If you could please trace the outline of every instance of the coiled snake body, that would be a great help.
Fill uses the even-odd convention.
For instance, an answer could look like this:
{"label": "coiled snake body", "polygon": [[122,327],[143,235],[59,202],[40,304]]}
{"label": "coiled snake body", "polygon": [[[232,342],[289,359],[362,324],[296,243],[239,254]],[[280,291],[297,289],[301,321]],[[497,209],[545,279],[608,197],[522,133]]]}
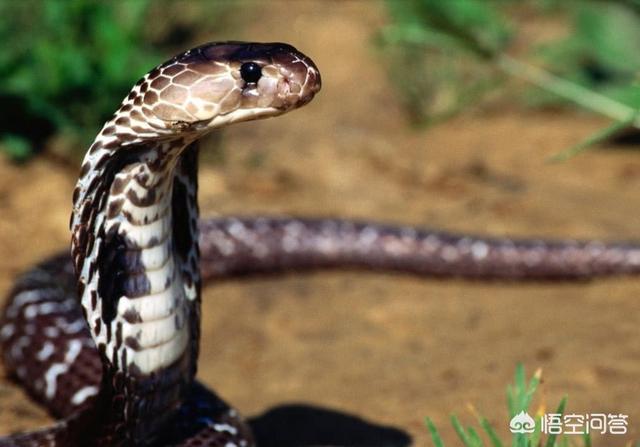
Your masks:
{"label": "coiled snake body", "polygon": [[395,270],[427,275],[506,278],[568,278],[640,271],[640,248],[634,245],[474,238],[413,229],[329,219],[257,218],[228,218],[198,222],[197,191],[197,140],[209,131],[235,122],[279,115],[308,103],[320,88],[320,74],[312,61],[289,45],[228,42],[207,44],[185,52],[154,69],[138,82],[110,121],[104,126],[87,153],[73,197],[71,258],[67,255],[55,257],[21,276],[10,294],[0,328],[5,367],[60,420],[53,427],[0,439],[0,446],[146,445],[223,446],[253,446],[251,433],[236,411],[194,380],[198,351],[201,280],[240,273],[341,266]]}

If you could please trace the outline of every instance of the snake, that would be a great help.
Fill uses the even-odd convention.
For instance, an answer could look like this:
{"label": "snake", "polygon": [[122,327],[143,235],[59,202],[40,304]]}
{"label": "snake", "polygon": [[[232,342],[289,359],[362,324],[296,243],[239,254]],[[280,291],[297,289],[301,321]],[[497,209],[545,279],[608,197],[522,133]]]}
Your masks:
{"label": "snake", "polygon": [[53,425],[0,438],[0,446],[110,446],[157,445],[245,447],[256,445],[250,429],[238,411],[195,379],[199,346],[201,290],[203,282],[240,275],[326,268],[346,268],[394,271],[426,276],[454,276],[476,279],[575,279],[640,272],[640,246],[630,242],[519,239],[480,237],[411,227],[345,219],[262,216],[237,216],[200,220],[197,199],[198,141],[207,133],[234,123],[278,116],[308,104],[321,88],[321,74],[312,59],[285,43],[248,43],[231,41],[208,43],[188,50],[155,67],[137,82],[112,117],[106,122],[85,155],[73,194],[70,252],[58,254],[20,275],[9,293],[0,323],[0,344],[6,371],[57,419]]}

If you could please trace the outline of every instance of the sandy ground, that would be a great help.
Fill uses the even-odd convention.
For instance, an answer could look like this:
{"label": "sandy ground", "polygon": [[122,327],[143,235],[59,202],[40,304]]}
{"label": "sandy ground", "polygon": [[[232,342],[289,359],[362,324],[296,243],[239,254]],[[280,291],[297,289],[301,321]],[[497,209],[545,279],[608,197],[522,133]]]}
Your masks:
{"label": "sandy ground", "polygon": [[[597,445],[621,445],[640,438],[640,334],[637,278],[621,278],[575,284],[515,284],[425,280],[397,275],[327,272],[241,280],[212,285],[205,290],[200,378],[251,417],[294,402],[361,417],[373,423],[393,427],[412,436],[414,445],[429,445],[423,417],[431,416],[451,445],[456,445],[447,417],[453,411],[471,424],[470,403],[489,418],[503,434],[507,434],[506,384],[510,382],[517,362],[523,362],[529,372],[543,367],[544,382],[539,403],[550,411],[565,393],[569,394],[569,410],[578,413],[607,412],[629,414],[630,435],[602,437]],[[601,119],[574,111],[522,109],[508,99],[492,101],[428,130],[410,129],[371,44],[372,31],[385,20],[376,2],[270,2],[270,11],[259,9],[238,38],[254,40],[287,40],[313,57],[323,73],[324,89],[310,107],[276,120],[238,125],[223,134],[224,163],[206,165],[201,172],[201,203],[203,215],[277,213],[366,218],[477,233],[613,239],[638,239],[640,218],[630,211],[640,206],[640,154],[608,146],[563,164],[546,164],[544,158],[579,141],[605,123]],[[16,273],[68,243],[67,224],[75,172],[41,158],[22,168],[0,162],[0,290],[4,295]],[[46,423],[46,415],[6,379],[0,381],[0,431],[5,432]],[[368,445],[403,445],[400,441],[386,441]]]}

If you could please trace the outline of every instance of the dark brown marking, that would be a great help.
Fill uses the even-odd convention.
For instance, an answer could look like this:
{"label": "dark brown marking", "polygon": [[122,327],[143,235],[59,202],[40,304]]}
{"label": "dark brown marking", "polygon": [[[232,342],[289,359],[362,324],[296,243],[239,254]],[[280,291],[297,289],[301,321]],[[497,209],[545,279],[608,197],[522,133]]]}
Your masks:
{"label": "dark brown marking", "polygon": [[193,71],[187,70],[175,77],[172,82],[176,84],[185,86],[189,86],[196,82],[201,76]]}
{"label": "dark brown marking", "polygon": [[73,203],[77,202],[80,192],[80,187],[78,186],[77,185],[74,189],[72,199]]}
{"label": "dark brown marking", "polygon": [[150,105],[154,104],[158,102],[158,97],[157,93],[153,91],[148,91],[144,96],[144,100],[145,104]]}
{"label": "dark brown marking", "polygon": [[167,76],[172,77],[185,70],[184,66],[176,64],[175,65],[171,65],[167,67],[162,70],[162,74]]}
{"label": "dark brown marking", "polygon": [[143,122],[145,121],[145,117],[142,114],[138,109],[135,109],[131,111],[130,116],[132,120],[140,121]]}
{"label": "dark brown marking", "polygon": [[127,142],[132,141],[136,139],[136,136],[132,134],[126,133],[122,133],[118,135],[118,136],[121,141],[123,141]]}
{"label": "dark brown marking", "polygon": [[94,170],[98,171],[102,171],[107,162],[107,161],[111,158],[107,156],[103,156],[96,162],[94,166]]}
{"label": "dark brown marking", "polygon": [[116,216],[121,212],[124,202],[124,198],[116,198],[118,199],[113,199],[109,204],[107,211],[107,216],[108,218],[112,218]]}
{"label": "dark brown marking", "polygon": [[128,182],[122,177],[116,177],[113,182],[111,188],[111,194],[114,195],[118,195],[124,192],[125,186],[126,186]]}
{"label": "dark brown marking", "polygon": [[143,171],[136,174],[135,177],[136,181],[141,185],[146,185],[149,179],[149,175],[148,173]]}
{"label": "dark brown marking", "polygon": [[140,297],[149,294],[151,289],[151,285],[145,273],[135,273],[127,272],[126,277],[122,277],[122,291],[121,295],[124,295],[130,298]]}
{"label": "dark brown marking", "polygon": [[123,210],[122,213],[122,214],[128,222],[133,223],[138,223],[136,219],[134,219],[132,214],[131,212],[127,210]]}
{"label": "dark brown marking", "polygon": [[170,79],[166,77],[162,76],[154,80],[151,84],[151,88],[155,90],[161,90],[168,86],[170,83]]}
{"label": "dark brown marking", "polygon": [[127,356],[128,351],[127,349],[123,349],[122,352],[122,360],[123,370],[126,375],[128,371],[128,367]]}
{"label": "dark brown marking", "polygon": [[122,126],[127,127],[130,125],[130,121],[128,117],[124,116],[120,117],[115,121],[115,124]]}
{"label": "dark brown marking", "polygon": [[157,246],[160,242],[157,236],[153,236],[149,239],[148,246],[151,247]]}
{"label": "dark brown marking", "polygon": [[[85,222],[89,221],[89,217],[92,211],[92,207],[88,204],[86,204],[82,209],[81,214],[80,212],[80,217],[83,222]],[[86,238],[83,242],[83,243],[86,242]]]}
{"label": "dark brown marking", "polygon": [[92,251],[95,241],[95,236],[93,232],[89,232],[87,239],[86,248],[86,252],[89,253]]}
{"label": "dark brown marking", "polygon": [[135,190],[131,189],[127,190],[126,195],[127,199],[131,201],[134,205],[138,206],[143,207],[149,206],[157,203],[156,189],[153,188],[148,190],[146,195],[142,197],[138,197]]}
{"label": "dark brown marking", "polygon": [[[173,226],[172,230],[174,246],[178,255],[183,262],[187,262],[189,252],[192,246],[196,243],[194,239],[196,233],[191,232],[189,229],[191,217],[191,213],[187,203],[188,189],[181,177],[175,177],[172,194],[172,206]],[[193,181],[193,187],[197,190],[197,179],[198,157],[197,144],[194,143],[186,149],[180,158],[177,169],[187,178]]]}
{"label": "dark brown marking", "polygon": [[123,330],[123,326],[122,322],[118,322],[116,325],[116,346],[122,346],[123,338],[123,333],[122,335]]}
{"label": "dark brown marking", "polygon": [[[126,295],[125,290],[126,274],[125,267],[123,266],[121,253],[123,253],[126,247],[124,238],[118,234],[116,228],[108,233],[104,238],[104,242],[97,256],[97,264],[100,275],[98,281],[98,293],[102,300],[102,318],[107,326],[107,330],[110,331],[110,323],[115,317],[117,310],[117,305],[121,296]],[[108,340],[110,340],[110,334],[108,331]]]}
{"label": "dark brown marking", "polygon": [[110,141],[107,143],[103,144],[103,146],[102,147],[107,150],[113,150],[118,148],[119,146],[120,148],[120,143],[117,139],[115,140]]}
{"label": "dark brown marking", "polygon": [[126,309],[123,315],[123,318],[129,323],[134,324],[142,322],[142,319],[139,313],[133,307],[129,307],[131,308]]}
{"label": "dark brown marking", "polygon": [[103,147],[101,142],[94,142],[91,146],[89,150],[89,154],[93,155],[94,154]]}
{"label": "dark brown marking", "polygon": [[[92,178],[90,182],[87,186],[87,190],[89,193],[94,192],[96,191],[98,186],[102,183],[102,179],[97,175]],[[90,205],[83,205],[86,207],[90,207]]]}
{"label": "dark brown marking", "polygon": [[91,169],[91,163],[87,162],[85,162],[81,167],[80,172],[79,174],[81,178],[86,176],[86,175]]}
{"label": "dark brown marking", "polygon": [[125,345],[130,348],[136,351],[141,351],[142,347],[139,342],[135,337],[129,336],[125,338]]}
{"label": "dark brown marking", "polygon": [[147,78],[150,80],[152,80],[156,78],[160,75],[160,69],[156,68],[155,68],[148,74]]}

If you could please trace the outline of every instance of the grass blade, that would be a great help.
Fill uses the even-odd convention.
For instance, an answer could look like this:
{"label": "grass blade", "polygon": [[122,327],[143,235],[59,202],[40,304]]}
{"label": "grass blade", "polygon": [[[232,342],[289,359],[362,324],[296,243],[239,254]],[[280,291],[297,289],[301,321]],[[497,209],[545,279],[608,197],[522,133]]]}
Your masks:
{"label": "grass blade", "polygon": [[[565,395],[562,399],[556,411],[556,413],[563,415],[566,406],[567,400],[567,396]],[[557,434],[551,434],[547,439],[546,444],[545,442],[545,447],[554,447],[557,436]]]}
{"label": "grass blade", "polygon": [[482,447],[483,444],[481,439],[476,430],[472,427],[468,427],[467,431],[468,435],[468,437],[471,443],[470,446],[473,447]]}
{"label": "grass blade", "polygon": [[522,406],[521,410],[526,412],[533,398],[533,396],[541,380],[542,371],[539,367],[534,374],[530,382],[525,394],[523,398]]}
{"label": "grass blade", "polygon": [[492,447],[504,447],[501,441],[496,433],[494,429],[486,418],[478,415],[478,420],[480,425],[485,432],[488,436],[491,442]]}
{"label": "grass blade", "polygon": [[596,132],[581,142],[548,158],[548,162],[563,162],[581,153],[595,145],[606,140],[618,132],[633,125],[636,121],[639,115],[638,112],[635,112],[625,120],[615,122],[609,126]]}
{"label": "grass blade", "polygon": [[444,443],[432,420],[428,417],[425,419],[425,423],[431,435],[432,440],[435,447],[444,447]]}
{"label": "grass blade", "polygon": [[474,445],[471,440],[469,436],[460,422],[456,415],[451,415],[451,423],[459,437],[463,442],[465,446],[470,447]]}

